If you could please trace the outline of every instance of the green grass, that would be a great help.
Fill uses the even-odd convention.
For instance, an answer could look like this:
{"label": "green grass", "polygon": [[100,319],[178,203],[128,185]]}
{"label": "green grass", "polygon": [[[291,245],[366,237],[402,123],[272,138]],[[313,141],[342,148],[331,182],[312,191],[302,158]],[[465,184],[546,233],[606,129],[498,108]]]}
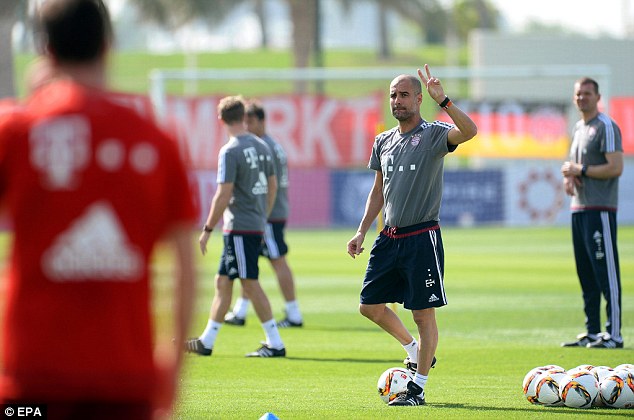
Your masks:
{"label": "green grass", "polygon": [[[623,295],[623,333],[627,348],[619,350],[562,349],[558,344],[583,330],[582,303],[574,266],[568,227],[542,228],[443,228],[446,257],[446,287],[449,305],[437,311],[440,334],[437,366],[431,373],[426,391],[428,406],[418,408],[394,408],[381,403],[376,391],[376,381],[385,368],[399,365],[406,354],[396,341],[358,313],[358,296],[368,253],[353,261],[345,252],[345,244],[354,231],[288,231],[289,261],[295,273],[300,304],[305,317],[305,328],[281,331],[289,354],[287,358],[258,360],[244,358],[244,354],[255,349],[264,336],[252,309],[243,328],[223,326],[211,358],[187,355],[182,380],[182,393],[175,417],[185,419],[257,419],[268,411],[283,419],[364,419],[409,416],[449,419],[468,418],[548,418],[631,417],[633,411],[605,409],[580,410],[533,406],[522,397],[522,378],[532,367],[555,363],[567,369],[582,364],[615,366],[622,363],[634,363],[634,226],[621,226],[619,233]],[[205,325],[213,292],[213,279],[220,250],[220,238],[212,237],[210,254],[199,259],[200,283],[192,334],[199,334]],[[269,265],[263,259],[261,280],[270,297],[276,316],[282,316],[283,304]],[[409,312],[399,307],[398,311],[413,333],[415,329]],[[373,238],[369,234],[365,246],[370,248]]]}

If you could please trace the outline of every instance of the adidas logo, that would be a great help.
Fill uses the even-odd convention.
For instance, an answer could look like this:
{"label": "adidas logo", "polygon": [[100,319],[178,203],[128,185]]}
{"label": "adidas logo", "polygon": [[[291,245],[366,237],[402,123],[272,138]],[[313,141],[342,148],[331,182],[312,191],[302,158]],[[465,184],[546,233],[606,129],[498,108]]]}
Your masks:
{"label": "adidas logo", "polygon": [[143,276],[143,252],[128,240],[127,234],[114,210],[109,203],[103,201],[96,203],[89,207],[64,231],[58,236],[42,257],[42,269],[49,279],[60,282],[75,281],[137,281]]}
{"label": "adidas logo", "polygon": [[434,302],[439,300],[439,298],[434,294],[433,293],[430,297],[428,302]]}

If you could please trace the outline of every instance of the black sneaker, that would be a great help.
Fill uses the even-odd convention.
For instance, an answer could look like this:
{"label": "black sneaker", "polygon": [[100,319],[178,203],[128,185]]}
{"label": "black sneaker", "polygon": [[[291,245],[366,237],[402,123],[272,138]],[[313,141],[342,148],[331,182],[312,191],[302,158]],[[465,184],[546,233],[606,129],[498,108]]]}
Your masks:
{"label": "black sneaker", "polygon": [[589,344],[595,342],[600,339],[598,335],[590,335],[586,333],[582,333],[577,336],[575,341],[561,343],[561,347],[585,347]]}
{"label": "black sneaker", "polygon": [[294,322],[290,320],[287,317],[282,320],[277,322],[277,327],[280,328],[300,327],[303,327],[303,323],[302,321],[298,322]]}
{"label": "black sneaker", "polygon": [[398,394],[396,398],[389,403],[390,406],[414,406],[425,405],[425,401],[423,389],[413,381],[407,382],[407,390]]}
{"label": "black sneaker", "polygon": [[246,357],[261,357],[265,358],[270,357],[286,357],[286,352],[285,348],[280,349],[276,349],[269,347],[266,343],[262,343],[262,346],[257,350],[253,352],[246,355]]}
{"label": "black sneaker", "polygon": [[229,312],[225,315],[224,319],[224,323],[227,324],[237,326],[244,326],[246,322],[246,320],[247,319],[236,316],[233,312]]}
{"label": "black sneaker", "polygon": [[[406,367],[410,372],[413,375],[415,375],[417,371],[417,363],[411,362],[411,360],[409,356],[405,358],[403,362]],[[437,360],[435,356],[434,356],[432,360],[432,362],[430,368],[434,368]]]}
{"label": "black sneaker", "polygon": [[604,349],[611,348],[623,348],[624,344],[623,341],[619,342],[614,340],[609,337],[601,336],[597,340],[586,345],[587,348],[606,348]]}
{"label": "black sneaker", "polygon": [[206,348],[203,344],[199,338],[190,338],[185,343],[185,351],[188,353],[195,353],[204,356],[210,356],[212,353],[212,349]]}

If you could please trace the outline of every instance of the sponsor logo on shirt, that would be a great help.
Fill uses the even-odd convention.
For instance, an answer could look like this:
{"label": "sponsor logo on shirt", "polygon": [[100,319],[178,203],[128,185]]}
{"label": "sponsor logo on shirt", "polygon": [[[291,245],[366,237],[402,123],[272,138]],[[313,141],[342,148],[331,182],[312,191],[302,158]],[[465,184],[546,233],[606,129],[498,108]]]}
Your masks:
{"label": "sponsor logo on shirt", "polygon": [[55,238],[49,249],[45,251],[42,257],[42,270],[49,279],[59,282],[84,281],[116,281],[123,282],[139,280],[143,272],[143,254],[135,245],[130,243],[116,213],[108,202],[102,201],[93,204],[64,231]]}

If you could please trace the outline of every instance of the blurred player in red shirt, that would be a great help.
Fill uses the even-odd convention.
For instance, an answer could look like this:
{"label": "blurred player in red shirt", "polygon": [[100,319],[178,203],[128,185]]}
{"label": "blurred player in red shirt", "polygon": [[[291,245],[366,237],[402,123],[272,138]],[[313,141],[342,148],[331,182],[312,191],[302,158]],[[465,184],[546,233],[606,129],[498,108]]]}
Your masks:
{"label": "blurred player in red shirt", "polygon": [[[182,356],[170,338],[183,342],[191,315],[194,275],[191,231],[196,215],[187,179],[175,142],[150,122],[132,110],[115,104],[106,90],[106,61],[112,34],[108,13],[101,0],[48,0],[38,14],[42,46],[56,77],[36,89],[20,108],[0,114],[0,198],[13,226],[13,241],[9,266],[0,369],[0,403],[48,403],[48,418],[92,418],[149,419],[160,409],[170,413]],[[173,336],[155,343],[150,290],[150,261],[157,243],[163,239],[170,245],[176,264]]]}

